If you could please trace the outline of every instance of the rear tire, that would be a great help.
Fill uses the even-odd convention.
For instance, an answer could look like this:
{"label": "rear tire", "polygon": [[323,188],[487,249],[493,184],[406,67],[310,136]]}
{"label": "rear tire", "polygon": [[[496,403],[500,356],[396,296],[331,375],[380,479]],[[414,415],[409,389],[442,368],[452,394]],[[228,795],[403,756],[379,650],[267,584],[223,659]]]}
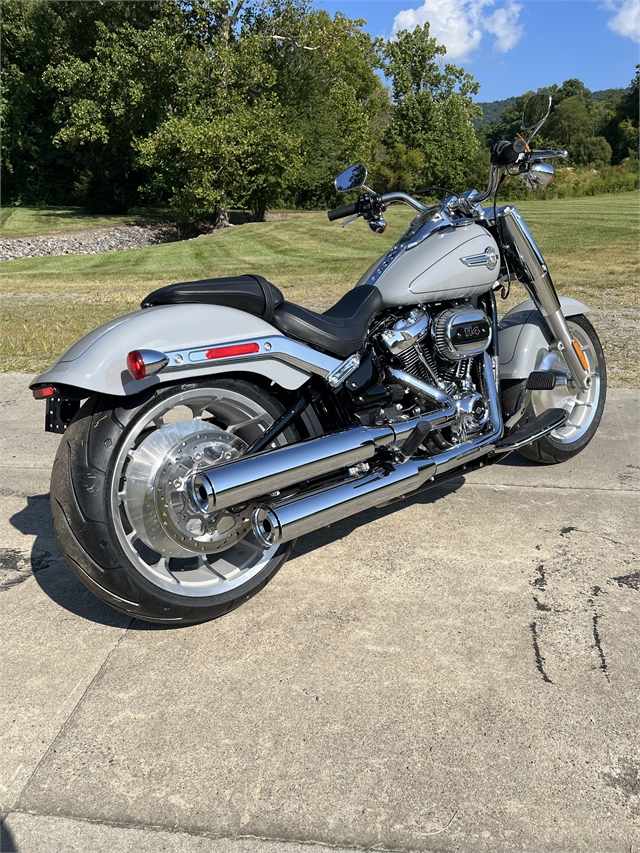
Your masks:
{"label": "rear tire", "polygon": [[[125,614],[147,621],[180,625],[203,622],[225,614],[260,591],[287,560],[294,543],[261,549],[250,530],[250,506],[224,510],[203,522],[188,501],[183,485],[190,473],[237,457],[284,411],[280,403],[258,386],[243,380],[218,379],[149,391],[131,400],[97,395],[86,402],[62,438],[53,467],[51,489],[53,523],[60,546],[75,574],[98,598]],[[276,439],[276,444],[292,443],[299,437],[291,426]]]}

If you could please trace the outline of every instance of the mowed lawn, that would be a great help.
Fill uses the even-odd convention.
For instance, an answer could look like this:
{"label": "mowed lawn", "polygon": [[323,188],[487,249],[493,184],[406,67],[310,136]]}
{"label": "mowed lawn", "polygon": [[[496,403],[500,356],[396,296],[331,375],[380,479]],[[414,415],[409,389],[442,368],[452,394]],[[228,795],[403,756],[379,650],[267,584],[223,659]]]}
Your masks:
{"label": "mowed lawn", "polygon": [[[373,235],[361,220],[342,229],[339,223],[329,223],[324,212],[304,212],[290,219],[232,227],[223,232],[178,243],[101,255],[65,256],[0,262],[1,325],[0,370],[42,371],[83,333],[113,317],[137,309],[142,298],[152,289],[172,282],[246,273],[260,273],[282,289],[287,299],[317,310],[325,310],[358,280],[360,276],[408,227],[412,212],[404,206],[394,206],[388,213],[389,228],[384,236]],[[581,299],[595,309],[594,320],[611,307],[625,314],[638,308],[639,228],[638,196],[634,193],[607,196],[557,201],[529,201],[518,204],[546,258],[559,292]],[[618,370],[611,358],[624,360],[630,353],[614,344],[608,353],[612,375],[622,377],[620,384],[634,384],[637,371]],[[96,227],[111,223],[111,217],[90,217],[82,227]],[[517,286],[504,310],[527,296]],[[79,228],[84,220],[74,213],[71,228]],[[11,221],[8,216],[1,236],[8,239]],[[14,220],[14,233],[19,233],[20,223]]]}

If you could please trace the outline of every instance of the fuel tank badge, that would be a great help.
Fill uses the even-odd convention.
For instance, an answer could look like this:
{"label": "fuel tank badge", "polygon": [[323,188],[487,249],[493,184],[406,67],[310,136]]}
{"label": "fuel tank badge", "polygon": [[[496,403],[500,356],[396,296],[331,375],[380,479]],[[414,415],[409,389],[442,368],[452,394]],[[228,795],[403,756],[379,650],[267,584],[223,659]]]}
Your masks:
{"label": "fuel tank badge", "polygon": [[499,261],[499,256],[493,247],[487,247],[484,252],[485,253],[460,258],[462,263],[469,267],[485,266],[490,270],[495,269]]}

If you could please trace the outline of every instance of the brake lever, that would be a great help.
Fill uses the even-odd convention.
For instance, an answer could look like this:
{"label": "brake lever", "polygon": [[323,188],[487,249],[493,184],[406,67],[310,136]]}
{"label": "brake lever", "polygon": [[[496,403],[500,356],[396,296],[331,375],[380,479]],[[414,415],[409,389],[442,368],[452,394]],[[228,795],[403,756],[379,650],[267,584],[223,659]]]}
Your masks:
{"label": "brake lever", "polygon": [[344,220],[341,224],[341,228],[345,228],[348,224],[354,221],[362,215],[363,214],[357,213],[353,215]]}

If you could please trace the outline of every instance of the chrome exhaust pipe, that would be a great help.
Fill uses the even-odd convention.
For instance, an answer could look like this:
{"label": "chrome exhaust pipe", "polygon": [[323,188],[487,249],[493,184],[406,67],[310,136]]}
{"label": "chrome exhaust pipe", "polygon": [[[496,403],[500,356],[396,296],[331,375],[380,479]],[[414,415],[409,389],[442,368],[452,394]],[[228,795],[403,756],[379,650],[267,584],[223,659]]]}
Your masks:
{"label": "chrome exhaust pipe", "polygon": [[260,496],[275,492],[296,484],[371,460],[381,448],[392,446],[399,449],[418,423],[425,422],[437,428],[453,418],[456,410],[454,401],[442,392],[433,389],[439,396],[431,400],[442,407],[433,412],[383,427],[356,427],[340,432],[272,450],[199,472],[188,479],[186,486],[190,501],[197,511],[204,515],[232,506],[245,503]]}
{"label": "chrome exhaust pipe", "polygon": [[436,474],[436,464],[430,459],[417,462],[410,459],[388,472],[379,473],[313,493],[281,505],[257,507],[252,514],[252,527],[255,538],[265,548],[288,541],[382,503],[398,499],[415,490]]}
{"label": "chrome exhaust pipe", "polygon": [[255,497],[277,491],[300,482],[330,473],[371,459],[379,448],[395,442],[395,432],[389,427],[376,428],[356,427],[351,429],[251,456],[192,475],[187,482],[187,490],[192,503],[199,511],[206,514],[249,501]]}
{"label": "chrome exhaust pipe", "polygon": [[449,472],[491,452],[504,430],[490,356],[485,352],[483,362],[484,383],[490,411],[490,431],[477,440],[447,450],[423,460],[407,460],[388,472],[377,473],[277,504],[259,506],[252,513],[252,530],[257,541],[265,548],[294,539],[366,509],[392,502],[420,489],[437,475]]}

